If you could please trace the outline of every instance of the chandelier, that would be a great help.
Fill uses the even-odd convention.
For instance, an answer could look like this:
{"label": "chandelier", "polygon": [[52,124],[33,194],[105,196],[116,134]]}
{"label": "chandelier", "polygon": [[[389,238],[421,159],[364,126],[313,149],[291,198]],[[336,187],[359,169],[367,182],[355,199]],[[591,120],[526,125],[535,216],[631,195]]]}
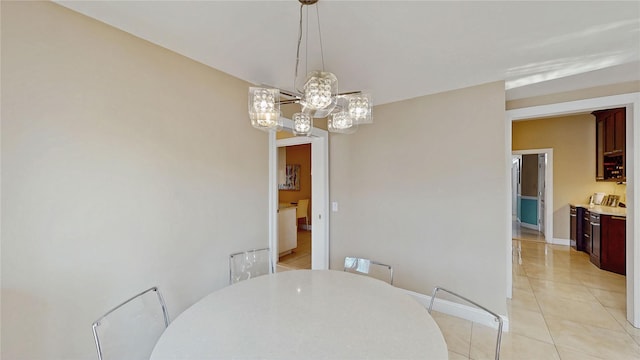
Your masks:
{"label": "chandelier", "polygon": [[[279,131],[284,127],[279,105],[288,104],[299,104],[301,109],[292,116],[293,126],[292,133],[297,136],[309,136],[313,128],[313,118],[327,118],[328,131],[336,133],[354,133],[359,124],[371,123],[372,102],[370,94],[366,94],[359,91],[344,93],[338,93],[338,81],[335,75],[324,70],[324,61],[318,9],[316,4],[318,0],[300,0],[300,13],[294,82],[294,92],[272,87],[250,87],[249,94],[248,108],[252,126],[258,129],[268,131]],[[315,5],[317,18],[320,49],[322,61],[322,70],[310,71],[302,82],[298,75],[303,29],[303,12],[304,6]]]}

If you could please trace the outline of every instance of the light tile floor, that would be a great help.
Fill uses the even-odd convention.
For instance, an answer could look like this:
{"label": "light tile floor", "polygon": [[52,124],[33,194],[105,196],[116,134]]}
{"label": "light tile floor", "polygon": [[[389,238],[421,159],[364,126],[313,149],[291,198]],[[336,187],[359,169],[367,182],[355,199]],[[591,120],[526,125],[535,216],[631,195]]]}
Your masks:
{"label": "light tile floor", "polygon": [[284,271],[294,269],[311,269],[311,231],[299,230],[297,233],[297,246],[292,253],[280,257],[275,271]]}
{"label": "light tile floor", "polygon": [[[513,298],[507,301],[511,332],[503,333],[501,359],[538,359],[585,360],[640,359],[640,329],[635,328],[625,320],[626,295],[625,277],[599,269],[590,263],[588,255],[574,250],[567,246],[551,245],[544,243],[544,239],[537,232],[526,229],[514,229],[513,252]],[[494,359],[496,330],[469,321],[434,312],[434,317],[442,330],[448,345],[450,359]]]}

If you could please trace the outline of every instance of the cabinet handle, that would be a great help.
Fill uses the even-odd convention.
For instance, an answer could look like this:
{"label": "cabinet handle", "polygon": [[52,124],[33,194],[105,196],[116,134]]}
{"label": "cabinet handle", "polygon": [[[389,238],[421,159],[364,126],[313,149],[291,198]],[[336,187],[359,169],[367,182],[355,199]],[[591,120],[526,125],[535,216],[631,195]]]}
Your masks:
{"label": "cabinet handle", "polygon": [[593,226],[600,226],[600,224],[592,222],[589,223]]}
{"label": "cabinet handle", "polygon": [[626,221],[626,217],[612,216],[611,215],[611,219],[619,220],[623,220]]}

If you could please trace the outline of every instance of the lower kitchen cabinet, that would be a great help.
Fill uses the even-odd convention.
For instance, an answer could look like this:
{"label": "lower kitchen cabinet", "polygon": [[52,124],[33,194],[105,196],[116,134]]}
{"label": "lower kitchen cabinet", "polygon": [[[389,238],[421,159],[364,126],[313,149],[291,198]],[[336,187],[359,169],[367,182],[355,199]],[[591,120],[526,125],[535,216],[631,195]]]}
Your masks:
{"label": "lower kitchen cabinet", "polygon": [[592,211],[585,207],[577,206],[570,206],[570,226],[571,246],[580,251],[586,252],[589,256],[591,262],[601,269],[624,275],[626,272],[626,217],[606,214],[601,214],[598,210]]}
{"label": "lower kitchen cabinet", "polygon": [[602,238],[601,215],[596,213],[590,212],[590,222],[591,234],[590,261],[595,265],[601,269],[601,245]]}
{"label": "lower kitchen cabinet", "polygon": [[586,254],[591,254],[591,249],[592,245],[591,238],[590,212],[587,210],[583,210],[581,219],[582,225],[582,232],[579,237],[582,241],[583,248],[580,250],[588,253]]}
{"label": "lower kitchen cabinet", "polygon": [[601,236],[602,240],[606,239],[606,241],[601,241],[600,258],[600,268],[609,271],[624,275],[626,271],[626,217],[606,215],[601,215],[600,224],[601,222]]}
{"label": "lower kitchen cabinet", "polygon": [[585,251],[586,246],[585,243],[583,225],[583,220],[585,209],[581,207],[577,207],[572,205],[570,207],[570,243],[573,248],[579,251]]}

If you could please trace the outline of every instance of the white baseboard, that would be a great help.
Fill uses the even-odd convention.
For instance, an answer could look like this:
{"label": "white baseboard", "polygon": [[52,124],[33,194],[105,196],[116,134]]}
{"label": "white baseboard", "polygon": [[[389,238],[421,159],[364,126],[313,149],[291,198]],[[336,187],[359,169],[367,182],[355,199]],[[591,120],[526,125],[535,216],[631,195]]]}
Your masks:
{"label": "white baseboard", "polygon": [[[439,312],[461,318],[487,326],[496,329],[498,328],[498,324],[493,316],[478,308],[438,298],[436,298],[433,309]],[[431,300],[431,296],[426,295],[408,290],[403,289],[405,292],[413,297],[427,309]],[[503,332],[509,332],[509,320],[507,315],[500,315],[503,320]]]}
{"label": "white baseboard", "polygon": [[520,222],[520,226],[525,228],[534,230],[538,231],[539,230],[538,225],[534,224],[524,223],[526,222]]}
{"label": "white baseboard", "polygon": [[570,246],[571,244],[571,243],[570,239],[564,239],[556,238],[552,238],[552,239],[551,243],[557,245],[563,245]]}

